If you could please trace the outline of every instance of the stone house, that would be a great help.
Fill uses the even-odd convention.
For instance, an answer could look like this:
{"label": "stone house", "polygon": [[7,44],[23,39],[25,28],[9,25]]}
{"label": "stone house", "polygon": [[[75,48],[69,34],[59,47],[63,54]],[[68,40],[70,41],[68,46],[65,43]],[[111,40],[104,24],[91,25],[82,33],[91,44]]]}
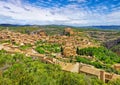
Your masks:
{"label": "stone house", "polygon": [[64,31],[64,35],[69,35],[70,36],[74,34],[74,31],[70,28],[66,28]]}

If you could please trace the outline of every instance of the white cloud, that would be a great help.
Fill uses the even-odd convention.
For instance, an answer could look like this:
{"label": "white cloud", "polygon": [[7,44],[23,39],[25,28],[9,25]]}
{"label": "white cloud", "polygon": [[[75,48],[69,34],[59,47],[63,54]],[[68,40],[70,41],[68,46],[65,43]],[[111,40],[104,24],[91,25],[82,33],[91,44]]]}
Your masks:
{"label": "white cloud", "polygon": [[[106,25],[115,24],[119,24],[120,20],[120,12],[113,11],[112,13],[106,14],[100,12],[100,9],[104,9],[107,10],[108,8],[104,6],[104,7],[101,8],[101,5],[96,9],[92,12],[90,9],[86,8],[78,7],[78,5],[76,4],[70,4],[66,6],[62,7],[43,8],[35,6],[33,6],[29,4],[25,3],[23,4],[22,0],[8,0],[7,3],[3,1],[0,1],[0,21],[2,23],[25,24],[55,24],[72,25]],[[69,0],[72,1],[87,1],[85,0]],[[2,20],[4,18],[1,18],[3,16],[7,16],[6,19]]]}
{"label": "white cloud", "polygon": [[[48,21],[46,20],[50,21],[59,20],[57,21],[62,20],[67,20],[67,17],[63,15],[57,14],[54,15],[50,13],[51,9],[45,9],[34,7],[28,5],[24,6],[17,6],[12,3],[10,3],[0,2],[0,12],[1,10],[0,14],[3,15],[12,17],[13,19],[24,20],[36,20],[40,21],[38,20],[43,21]],[[3,7],[8,7],[11,9],[7,9]],[[25,9],[30,9],[28,10]]]}

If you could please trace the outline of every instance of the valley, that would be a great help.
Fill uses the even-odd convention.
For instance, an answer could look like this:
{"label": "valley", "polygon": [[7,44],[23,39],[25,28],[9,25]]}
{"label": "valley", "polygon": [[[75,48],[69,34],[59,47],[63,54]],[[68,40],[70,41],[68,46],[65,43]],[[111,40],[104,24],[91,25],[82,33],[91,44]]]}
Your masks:
{"label": "valley", "polygon": [[[91,77],[89,78],[90,80],[92,76],[94,79],[98,78],[101,82],[102,83],[97,85],[103,85],[101,84],[107,83],[108,85],[113,82],[113,80],[119,81],[120,75],[120,59],[119,55],[107,47],[108,44],[108,46],[112,45],[113,48],[116,44],[113,43],[116,41],[110,42],[112,40],[119,39],[119,32],[115,31],[107,31],[103,32],[102,30],[86,30],[67,27],[62,27],[50,26],[37,27],[27,26],[25,27],[7,27],[6,29],[2,29],[3,27],[0,28],[1,29],[0,34],[0,48],[3,58],[1,57],[0,58],[1,67],[0,68],[1,78],[5,78],[6,77],[2,75],[6,75],[5,72],[13,68],[14,64],[12,60],[14,60],[14,59],[10,60],[10,66],[7,61],[4,60],[6,54],[8,57],[13,55],[24,56],[24,57],[22,57],[23,60],[19,61],[19,57],[15,58],[15,64],[18,62],[18,63],[22,62],[26,65],[27,62],[23,62],[24,58],[26,59],[26,57],[30,58],[30,61],[34,62],[35,60],[39,65],[39,62],[48,65],[54,65],[59,67],[60,71],[65,71],[65,75],[67,75],[67,72],[71,74],[72,76],[71,72],[75,75],[82,75]],[[53,71],[58,68],[53,67],[51,71]],[[78,82],[80,83],[76,85],[79,85],[83,82]],[[17,71],[18,68],[14,67]],[[10,80],[8,81],[12,82],[14,81]],[[113,44],[109,44],[108,42],[112,43]],[[20,82],[19,80],[15,83]],[[0,82],[4,82],[5,81],[0,81]],[[60,84],[56,82],[58,85]],[[91,81],[91,85],[93,85],[92,83]],[[36,69],[38,69],[37,66]],[[48,83],[50,83],[49,80]],[[87,84],[86,84],[84,85],[89,85]],[[29,71],[28,74],[29,76]]]}

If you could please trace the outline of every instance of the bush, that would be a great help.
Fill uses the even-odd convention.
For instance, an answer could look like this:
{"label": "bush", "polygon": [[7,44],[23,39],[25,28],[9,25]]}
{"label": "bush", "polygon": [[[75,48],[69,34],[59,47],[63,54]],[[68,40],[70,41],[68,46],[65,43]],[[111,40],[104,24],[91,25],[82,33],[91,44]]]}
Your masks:
{"label": "bush", "polygon": [[31,48],[33,46],[29,44],[25,45],[20,46],[21,51],[22,50],[25,50]]}
{"label": "bush", "polygon": [[83,58],[79,56],[77,57],[76,58],[77,62],[82,62],[83,63],[90,64],[91,62],[89,59]]}
{"label": "bush", "polygon": [[61,48],[60,45],[56,44],[47,44],[49,43],[45,44],[39,45],[35,48],[36,51],[43,54],[48,53],[57,53],[61,52]]}
{"label": "bush", "polygon": [[94,78],[92,79],[84,75],[75,73],[66,72],[61,70],[60,66],[56,65],[48,64],[43,63],[38,60],[34,60],[30,57],[28,57],[22,54],[16,54],[12,55],[7,53],[4,51],[0,51],[0,60],[4,61],[3,62],[1,67],[0,65],[0,68],[4,68],[4,67],[7,69],[2,69],[2,73],[0,73],[0,85],[89,85],[103,85],[104,83],[99,80]]}
{"label": "bush", "polygon": [[98,61],[94,61],[94,62],[89,60],[89,59],[82,58],[78,57],[77,60],[79,62],[80,62],[92,65],[96,67],[97,68],[103,69],[108,72],[113,72],[118,74],[119,72],[112,68],[111,66],[116,63],[119,63],[120,61],[120,57],[118,55],[111,51],[103,47],[87,47],[89,48],[77,49],[77,53],[80,55],[90,56],[93,57],[94,56],[96,60],[100,60]]}
{"label": "bush", "polygon": [[109,64],[120,63],[120,59],[118,55],[107,49],[103,47],[87,47],[89,48],[77,49],[77,53],[80,55],[94,56],[99,60],[105,62],[103,63]]}
{"label": "bush", "polygon": [[111,81],[107,84],[109,85],[120,85],[120,79],[116,79],[118,80]]}
{"label": "bush", "polygon": [[36,51],[42,54],[45,54],[45,50],[40,46],[39,46],[35,48]]}

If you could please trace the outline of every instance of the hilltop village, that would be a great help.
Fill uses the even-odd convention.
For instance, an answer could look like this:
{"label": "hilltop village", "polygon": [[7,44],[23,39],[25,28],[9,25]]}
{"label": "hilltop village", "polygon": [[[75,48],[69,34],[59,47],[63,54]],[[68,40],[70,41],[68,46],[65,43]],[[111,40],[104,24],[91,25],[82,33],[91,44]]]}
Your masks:
{"label": "hilltop village", "polygon": [[[87,35],[86,35],[82,32],[75,31],[74,29],[70,28],[65,28],[63,34],[58,34],[50,36],[43,30],[34,31],[27,34],[23,34],[19,32],[15,32],[8,30],[4,30],[0,31],[0,50],[4,50],[11,54],[19,52],[18,53],[26,54],[24,55],[30,56],[34,59],[40,59],[42,62],[47,63],[53,64],[57,64],[61,66],[62,70],[71,72],[82,73],[87,75],[94,76],[101,80],[105,82],[107,82],[114,79],[120,78],[120,75],[113,72],[108,72],[103,69],[97,68],[91,64],[89,64],[82,62],[76,62],[76,56],[78,56],[82,58],[89,59],[91,60],[91,62],[97,61],[98,60],[94,57],[96,56],[88,55],[83,55],[79,56],[79,54],[77,51],[78,49],[82,49],[91,47],[96,48],[100,47],[100,43],[98,43],[93,40]],[[110,67],[116,70],[120,70],[120,64],[116,63]],[[101,60],[100,62],[102,63]]]}
{"label": "hilltop village", "polygon": [[7,41],[11,43],[12,45],[17,44],[23,46],[21,45],[25,45],[29,44],[34,46],[36,42],[37,41],[41,41],[51,43],[57,43],[62,45],[63,51],[63,55],[66,56],[71,56],[76,55],[76,48],[79,47],[83,48],[88,47],[98,46],[98,44],[93,43],[91,40],[85,37],[80,37],[79,34],[82,35],[82,33],[78,32],[75,33],[71,28],[66,28],[63,34],[64,35],[57,34],[59,35],[47,36],[47,34],[42,30],[40,30],[36,32],[32,32],[28,35],[29,34],[22,34],[18,32],[14,32],[6,30],[1,31],[0,34],[0,41]]}

